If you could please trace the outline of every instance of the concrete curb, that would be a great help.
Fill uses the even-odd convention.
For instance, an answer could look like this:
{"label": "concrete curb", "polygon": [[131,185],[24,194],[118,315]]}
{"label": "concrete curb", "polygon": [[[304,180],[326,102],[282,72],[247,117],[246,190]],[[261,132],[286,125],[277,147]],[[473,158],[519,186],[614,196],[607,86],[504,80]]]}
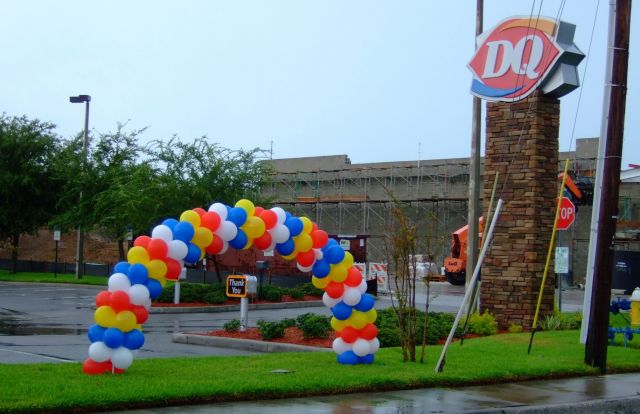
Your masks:
{"label": "concrete curb", "polygon": [[546,414],[571,414],[594,413],[640,413],[640,396],[633,396],[613,399],[590,400],[590,401],[531,406],[524,406],[495,408],[473,411],[473,413],[484,414]]}
{"label": "concrete curb", "polygon": [[173,342],[188,344],[230,348],[249,351],[260,352],[326,352],[333,350],[329,348],[325,348],[282,343],[232,338],[180,333],[174,333],[172,339]]}
{"label": "concrete curb", "polygon": [[[240,305],[213,305],[211,306],[185,307],[153,307],[150,309],[150,313],[174,314],[185,313],[210,313],[223,312],[240,311]],[[290,309],[296,308],[319,307],[325,307],[324,303],[320,300],[314,301],[286,302],[273,303],[249,304],[248,310]]]}

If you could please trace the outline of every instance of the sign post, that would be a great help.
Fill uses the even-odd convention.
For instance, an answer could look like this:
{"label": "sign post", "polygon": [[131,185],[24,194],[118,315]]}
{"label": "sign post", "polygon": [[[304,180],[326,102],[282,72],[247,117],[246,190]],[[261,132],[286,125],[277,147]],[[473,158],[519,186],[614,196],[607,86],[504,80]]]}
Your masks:
{"label": "sign post", "polygon": [[60,229],[56,227],[54,231],[53,237],[55,242],[55,253],[54,274],[54,278],[57,278],[58,259],[58,255],[59,243],[61,234]]}
{"label": "sign post", "polygon": [[248,295],[257,293],[257,279],[255,276],[243,275],[228,275],[226,281],[226,293],[227,297],[231,297],[240,298],[240,332],[245,332],[248,325]]}

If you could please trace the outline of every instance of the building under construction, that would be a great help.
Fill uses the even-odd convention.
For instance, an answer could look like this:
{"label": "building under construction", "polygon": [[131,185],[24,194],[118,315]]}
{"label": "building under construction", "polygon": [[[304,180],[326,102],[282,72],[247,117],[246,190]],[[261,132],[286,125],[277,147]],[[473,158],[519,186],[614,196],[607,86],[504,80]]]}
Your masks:
{"label": "building under construction", "polygon": [[[441,265],[450,250],[452,232],[466,224],[469,186],[469,158],[352,164],[347,155],[327,156],[270,160],[274,170],[270,186],[263,189],[262,195],[296,215],[309,217],[329,233],[343,235],[368,235],[368,261],[385,261],[385,237],[392,221],[392,207],[401,207],[410,220],[418,226],[420,253],[431,254],[435,263]],[[583,177],[588,181],[595,174],[598,138],[577,139],[575,152],[560,152],[558,171],[562,172],[566,158],[570,158],[570,176]],[[573,245],[574,274],[583,275],[586,261],[579,256],[587,250],[591,212],[591,205],[581,205],[578,209],[576,224],[561,240],[564,245]],[[621,204],[625,203],[630,210],[629,214],[638,219],[638,198],[625,197],[625,190],[621,187]],[[498,185],[497,197],[501,189]]]}

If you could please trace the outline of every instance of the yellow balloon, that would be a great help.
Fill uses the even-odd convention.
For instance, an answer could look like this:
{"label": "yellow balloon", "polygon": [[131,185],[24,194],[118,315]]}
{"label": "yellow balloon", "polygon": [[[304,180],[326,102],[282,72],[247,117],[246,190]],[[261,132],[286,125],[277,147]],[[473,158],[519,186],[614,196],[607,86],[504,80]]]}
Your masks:
{"label": "yellow balloon", "polygon": [[198,213],[192,210],[185,210],[180,216],[180,221],[184,221],[190,223],[196,228],[200,227],[201,221],[201,219]]}
{"label": "yellow balloon", "polygon": [[340,264],[345,266],[348,270],[354,263],[354,259],[351,253],[349,252],[345,252],[345,255],[343,259]]}
{"label": "yellow balloon", "polygon": [[253,243],[253,240],[249,239],[247,242],[247,243],[243,248],[243,250],[247,250],[252,247]]}
{"label": "yellow balloon", "polygon": [[116,317],[115,327],[119,329],[123,332],[128,332],[135,328],[137,324],[137,320],[135,314],[130,311],[122,311],[117,314]]}
{"label": "yellow balloon", "polygon": [[195,227],[195,233],[192,242],[202,249],[204,249],[212,243],[213,239],[213,234],[208,228],[204,227]]}
{"label": "yellow balloon", "polygon": [[148,273],[149,277],[158,280],[165,278],[167,271],[167,264],[163,261],[158,259],[154,259],[149,262],[146,266]]}
{"label": "yellow balloon", "polygon": [[296,251],[305,252],[310,251],[313,246],[313,242],[312,237],[307,234],[303,233],[298,236],[293,238],[296,250]]}
{"label": "yellow balloon", "polygon": [[356,329],[361,329],[369,323],[368,319],[366,314],[362,312],[354,310],[349,318],[345,321],[347,326],[350,326]]}
{"label": "yellow balloon", "polygon": [[328,277],[332,280],[337,283],[341,283],[345,281],[348,275],[348,271],[346,267],[345,268],[342,264],[338,264],[336,265],[330,265],[330,271]]}
{"label": "yellow balloon", "polygon": [[142,332],[142,326],[141,324],[137,324],[135,328],[136,329]]}
{"label": "yellow balloon", "polygon": [[114,327],[116,322],[116,314],[111,306],[105,305],[106,306],[101,306],[97,308],[94,314],[94,317],[97,324],[103,327]]}
{"label": "yellow balloon", "polygon": [[296,258],[297,254],[297,251],[293,250],[295,251],[290,254],[291,255],[282,255],[281,257],[286,260],[289,261],[290,261]]}
{"label": "yellow balloon", "polygon": [[253,239],[257,238],[261,236],[265,233],[266,229],[265,223],[261,218],[254,216],[248,218],[246,223],[241,227],[248,237],[249,239]]}
{"label": "yellow balloon", "polygon": [[135,246],[128,250],[127,257],[129,264],[135,264],[139,263],[141,264],[145,264],[149,262],[149,253],[144,247],[140,246]]}
{"label": "yellow balloon", "polygon": [[298,218],[303,222],[303,229],[302,233],[304,234],[308,234],[312,231],[313,227],[313,223],[312,222],[308,217],[304,216]]}
{"label": "yellow balloon", "polygon": [[324,289],[331,281],[329,277],[321,278],[317,278],[316,276],[312,276],[312,285],[319,289]]}
{"label": "yellow balloon", "polygon": [[348,325],[343,321],[339,320],[334,317],[332,317],[330,323],[331,327],[336,331],[341,331]]}
{"label": "yellow balloon", "polygon": [[237,207],[241,208],[246,211],[248,217],[250,217],[254,216],[255,208],[254,204],[249,200],[245,199],[240,199],[242,200],[237,201],[235,205],[235,207]]}
{"label": "yellow balloon", "polygon": [[377,313],[376,309],[372,309],[368,311],[365,314],[369,323],[373,323],[376,321],[377,317]]}
{"label": "yellow balloon", "polygon": [[163,278],[157,279],[159,283],[160,283],[163,288],[166,286],[167,282],[166,278],[165,277],[161,277]]}

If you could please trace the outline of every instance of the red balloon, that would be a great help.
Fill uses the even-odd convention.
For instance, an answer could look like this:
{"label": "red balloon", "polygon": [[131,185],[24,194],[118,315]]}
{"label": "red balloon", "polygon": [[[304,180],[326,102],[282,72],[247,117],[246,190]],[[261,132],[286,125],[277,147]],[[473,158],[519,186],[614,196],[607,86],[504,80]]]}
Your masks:
{"label": "red balloon", "polygon": [[116,291],[112,293],[110,299],[110,305],[116,313],[123,311],[128,309],[131,303],[130,298],[127,292],[123,291]]}
{"label": "red balloon", "polygon": [[259,217],[264,221],[266,230],[271,229],[277,224],[277,214],[270,210],[265,210],[261,212]]}
{"label": "red balloon", "polygon": [[344,282],[347,286],[354,287],[356,287],[360,285],[363,278],[361,273],[359,269],[354,266],[350,266],[352,267],[348,270],[348,274],[346,279]]}
{"label": "red balloon", "polygon": [[148,318],[149,314],[147,309],[143,306],[139,305],[132,305],[130,309],[135,315],[138,324],[142,324],[145,323]]}
{"label": "red balloon", "polygon": [[255,206],[254,212],[254,216],[255,216],[259,217],[261,213],[265,210],[263,207]]}
{"label": "red balloon", "polygon": [[110,300],[112,293],[109,291],[101,291],[96,297],[95,301],[97,307],[109,305],[110,304]]}
{"label": "red balloon", "polygon": [[374,324],[370,323],[369,323],[361,330],[360,331],[360,337],[367,340],[371,340],[376,337],[378,333],[378,329]]}
{"label": "red balloon", "polygon": [[224,248],[224,244],[222,239],[216,234],[213,234],[213,238],[211,244],[205,248],[206,252],[210,254],[218,254]]}
{"label": "red balloon", "polygon": [[257,247],[257,248],[261,250],[265,250],[271,246],[272,242],[272,237],[270,233],[265,231],[265,233],[261,236],[253,240],[253,245]]}
{"label": "red balloon", "polygon": [[89,358],[84,361],[83,366],[83,372],[90,375],[94,375],[101,374],[111,371],[112,365],[110,361],[104,362],[97,362]]}
{"label": "red balloon", "polygon": [[182,271],[182,267],[179,262],[171,258],[167,258],[165,261],[167,268],[167,272],[165,276],[167,280],[178,280],[181,272]]}
{"label": "red balloon", "polygon": [[310,235],[313,241],[313,247],[316,248],[321,248],[325,246],[327,244],[328,240],[328,235],[325,231],[321,230],[315,230],[310,233]]}
{"label": "red balloon", "polygon": [[334,299],[338,299],[339,298],[343,295],[344,291],[344,284],[342,283],[336,283],[332,281],[326,286],[325,291],[327,295]]}
{"label": "red balloon", "polygon": [[164,259],[167,255],[168,251],[168,247],[165,241],[161,239],[151,239],[146,247],[149,254],[150,259]]}
{"label": "red balloon", "polygon": [[207,228],[213,232],[213,231],[217,230],[221,222],[220,216],[214,212],[205,212],[201,218],[201,227]]}
{"label": "red balloon", "polygon": [[146,248],[151,240],[152,239],[148,236],[144,235],[140,236],[138,236],[134,241],[134,246],[138,246]]}
{"label": "red balloon", "polygon": [[340,335],[344,342],[351,343],[355,342],[360,336],[360,334],[359,330],[349,326],[347,326],[341,331]]}
{"label": "red balloon", "polygon": [[313,250],[310,250],[306,252],[299,252],[296,257],[297,262],[302,266],[305,267],[311,266],[314,263],[315,259],[315,254]]}
{"label": "red balloon", "polygon": [[201,217],[207,212],[203,209],[199,207],[196,208],[194,208],[193,211],[194,211]]}
{"label": "red balloon", "polygon": [[318,230],[318,225],[314,222],[312,222],[312,232]]}

